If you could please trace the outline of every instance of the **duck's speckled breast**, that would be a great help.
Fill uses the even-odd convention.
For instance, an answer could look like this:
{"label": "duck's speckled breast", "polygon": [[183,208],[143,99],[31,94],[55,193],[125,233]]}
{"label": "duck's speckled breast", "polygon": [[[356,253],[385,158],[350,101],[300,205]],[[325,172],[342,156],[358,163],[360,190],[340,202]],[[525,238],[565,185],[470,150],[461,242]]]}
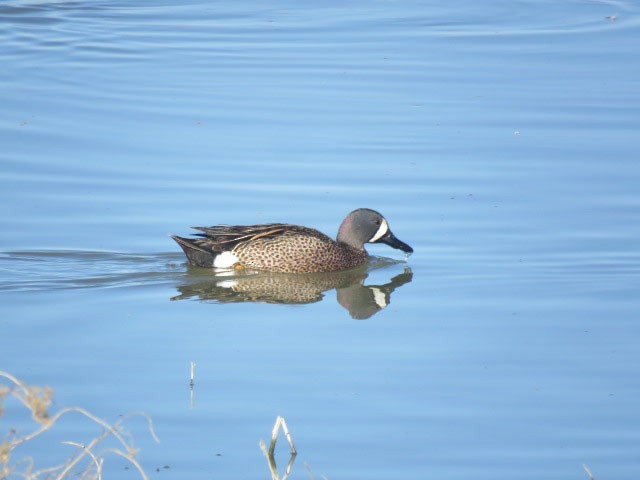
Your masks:
{"label": "duck's speckled breast", "polygon": [[343,243],[339,243],[318,231],[310,228],[303,231],[288,231],[280,235],[270,238],[259,238],[238,245],[234,248],[234,252],[243,266],[247,268],[289,273],[326,272],[353,268],[367,261],[369,257],[366,251],[357,249]]}

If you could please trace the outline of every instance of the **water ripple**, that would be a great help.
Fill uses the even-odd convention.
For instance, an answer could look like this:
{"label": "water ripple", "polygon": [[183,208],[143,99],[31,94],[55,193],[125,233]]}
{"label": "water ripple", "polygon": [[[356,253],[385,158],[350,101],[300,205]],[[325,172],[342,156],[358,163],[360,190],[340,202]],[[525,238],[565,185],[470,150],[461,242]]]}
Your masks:
{"label": "water ripple", "polygon": [[181,255],[173,253],[149,254],[133,254],[92,251],[14,251],[0,253],[0,291],[34,291],[81,288],[145,285],[166,283],[175,278],[176,271],[181,270]]}

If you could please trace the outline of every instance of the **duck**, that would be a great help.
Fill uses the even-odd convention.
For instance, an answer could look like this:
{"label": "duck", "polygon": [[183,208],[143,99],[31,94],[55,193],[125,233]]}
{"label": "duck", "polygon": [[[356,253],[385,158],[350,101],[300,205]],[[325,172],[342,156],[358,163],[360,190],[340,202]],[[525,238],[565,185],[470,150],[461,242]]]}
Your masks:
{"label": "duck", "polygon": [[293,224],[277,223],[254,225],[216,225],[208,227],[191,227],[199,232],[188,238],[175,235],[170,236],[184,251],[189,264],[199,267],[221,269],[250,270],[289,273],[331,272],[355,268],[367,262],[371,258],[364,247],[364,243],[383,243],[409,254],[413,253],[413,248],[396,237],[392,232],[386,219],[377,211],[366,208],[358,208],[347,215],[339,227],[336,240],[313,228]]}

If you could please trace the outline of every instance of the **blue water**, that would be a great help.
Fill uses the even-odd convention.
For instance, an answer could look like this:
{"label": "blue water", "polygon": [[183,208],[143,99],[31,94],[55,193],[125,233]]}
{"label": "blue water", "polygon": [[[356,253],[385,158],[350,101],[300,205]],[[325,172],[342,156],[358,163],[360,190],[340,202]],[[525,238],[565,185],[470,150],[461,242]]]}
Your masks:
{"label": "blue water", "polygon": [[[50,386],[56,394],[52,409],[78,405],[112,423],[127,412],[147,412],[161,441],[156,445],[140,418],[125,423],[150,478],[270,478],[269,468],[257,442],[269,439],[277,415],[284,416],[298,451],[289,479],[321,478],[588,479],[585,464],[596,478],[636,479],[640,473],[639,352],[640,270],[639,66],[640,8],[633,1],[361,2],[337,3],[197,2],[7,1],[0,3],[0,314],[0,368],[33,385]],[[221,290],[226,278],[188,267],[169,234],[187,235],[192,225],[288,222],[311,226],[334,236],[343,217],[357,207],[370,207],[384,213],[396,235],[416,250],[406,262],[401,252],[375,244],[368,251],[380,258],[351,278],[242,279],[252,285],[273,282],[279,288],[255,299]],[[15,461],[29,454],[41,468],[63,462],[72,450],[60,441],[88,442],[100,429],[72,414],[44,436],[13,452]],[[19,403],[6,398],[0,432],[35,428]],[[105,478],[136,478],[122,458],[106,455]],[[282,437],[275,452],[281,476],[289,457]],[[196,362],[194,391],[189,388],[190,362]]]}

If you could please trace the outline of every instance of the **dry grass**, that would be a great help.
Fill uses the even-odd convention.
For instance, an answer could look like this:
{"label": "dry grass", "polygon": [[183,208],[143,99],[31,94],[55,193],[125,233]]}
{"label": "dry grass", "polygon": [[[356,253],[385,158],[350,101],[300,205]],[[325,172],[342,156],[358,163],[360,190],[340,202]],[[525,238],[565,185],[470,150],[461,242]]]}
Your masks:
{"label": "dry grass", "polygon": [[[60,480],[73,477],[82,480],[101,480],[103,467],[106,456],[110,454],[123,457],[134,466],[142,478],[147,480],[148,476],[136,459],[137,450],[133,447],[130,440],[125,439],[122,429],[124,421],[132,416],[122,417],[112,424],[106,422],[80,407],[65,407],[52,414],[48,413],[54,392],[48,387],[29,386],[9,373],[0,371],[0,379],[8,380],[9,386],[0,384],[0,417],[4,412],[3,406],[5,398],[13,397],[29,411],[34,422],[34,427],[29,433],[21,434],[11,428],[0,444],[0,480],[7,479],[10,475],[31,480],[55,479]],[[36,466],[33,460],[24,458],[14,461],[19,447],[54,427],[61,417],[75,411],[100,427],[100,431],[87,445],[70,440],[62,443],[75,447],[75,452],[61,464],[46,467]],[[151,436],[158,442],[151,420],[146,414],[137,414],[146,418]],[[106,439],[112,439],[116,447],[105,447],[101,442]]]}

